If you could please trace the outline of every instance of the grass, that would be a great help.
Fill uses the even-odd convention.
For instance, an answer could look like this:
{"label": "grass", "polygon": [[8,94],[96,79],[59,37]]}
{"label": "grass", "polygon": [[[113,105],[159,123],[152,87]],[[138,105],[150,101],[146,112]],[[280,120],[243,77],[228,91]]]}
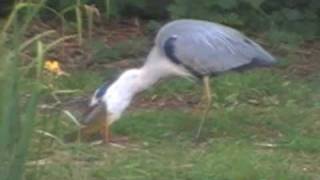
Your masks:
{"label": "grass", "polygon": [[[218,179],[289,179],[291,180],[312,179],[312,173],[303,171],[305,167],[309,172],[310,160],[305,160],[305,155],[301,153],[290,154],[285,150],[276,150],[260,148],[249,143],[240,141],[235,139],[219,138],[212,141],[202,144],[197,145],[189,142],[177,142],[167,141],[163,139],[156,143],[145,143],[138,146],[125,149],[120,149],[109,147],[89,147],[85,145],[78,145],[75,147],[69,147],[60,151],[56,150],[55,162],[44,166],[40,173],[40,179],[53,179],[57,178],[72,179],[81,177],[85,179]],[[72,163],[65,161],[66,160],[72,161]]]}
{"label": "grass", "polygon": [[98,39],[94,39],[93,41],[89,42],[87,46],[92,51],[93,55],[92,59],[93,61],[102,63],[108,61],[113,61],[122,60],[126,58],[140,57],[142,54],[146,54],[150,44],[147,38],[145,37],[135,37],[124,41],[118,42],[111,47],[106,47],[105,42],[102,41]]}
{"label": "grass", "polygon": [[[279,70],[258,70],[241,74],[231,73],[212,79],[212,86],[214,94],[215,105],[198,141],[194,139],[200,120],[200,114],[184,107],[176,107],[176,109],[151,107],[144,109],[136,109],[126,113],[124,117],[112,127],[115,134],[130,137],[129,144],[124,148],[100,145],[93,146],[88,144],[67,144],[61,145],[51,141],[45,149],[41,158],[45,163],[36,169],[30,165],[26,174],[26,179],[107,179],[141,180],[146,179],[188,179],[245,180],[249,179],[256,180],[272,179],[291,180],[314,180],[320,177],[319,161],[320,139],[318,116],[319,110],[317,93],[319,88],[314,81],[306,81],[292,77],[284,76]],[[160,84],[144,93],[145,99],[154,95],[161,97],[170,97],[174,99],[177,94],[192,94],[199,97],[202,91],[198,84],[187,80],[174,79]],[[81,76],[72,76],[59,80],[59,88],[80,89],[83,85],[85,93],[90,87],[94,89],[98,83],[92,81],[96,78],[100,81],[97,74],[89,75],[84,72]],[[60,124],[60,134],[51,127],[51,132],[59,136],[73,128],[72,123],[65,125],[67,119],[54,113],[54,118],[48,114],[48,118]]]}

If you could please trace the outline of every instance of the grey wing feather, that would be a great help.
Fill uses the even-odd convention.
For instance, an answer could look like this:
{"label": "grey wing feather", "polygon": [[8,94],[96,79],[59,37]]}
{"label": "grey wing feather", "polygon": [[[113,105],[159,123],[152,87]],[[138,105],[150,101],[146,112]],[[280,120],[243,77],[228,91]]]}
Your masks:
{"label": "grey wing feather", "polygon": [[260,46],[239,32],[231,28],[219,24],[202,21],[190,20],[180,20],[167,25],[159,32],[156,41],[159,46],[163,46],[166,40],[171,37],[175,37],[174,48],[175,46],[174,52],[176,57],[183,63],[191,67],[202,75],[222,72],[249,64],[254,61],[260,65],[267,65],[272,63],[275,61],[273,57]]}

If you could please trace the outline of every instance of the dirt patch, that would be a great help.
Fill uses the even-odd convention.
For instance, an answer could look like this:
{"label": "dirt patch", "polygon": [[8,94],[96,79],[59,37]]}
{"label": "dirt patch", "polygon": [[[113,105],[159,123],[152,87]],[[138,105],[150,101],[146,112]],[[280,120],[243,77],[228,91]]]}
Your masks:
{"label": "dirt patch", "polygon": [[318,74],[320,70],[320,42],[314,41],[306,41],[301,47],[301,48],[291,52],[297,54],[297,60],[293,63],[288,66],[286,70],[290,73],[303,77],[307,77],[316,74]]}
{"label": "dirt patch", "polygon": [[137,97],[133,102],[133,105],[129,108],[133,110],[136,109],[163,109],[189,109],[194,107],[199,104],[200,97],[197,97],[193,94],[179,94],[179,96],[161,97],[159,97],[155,95],[150,97],[150,96]]}
{"label": "dirt patch", "polygon": [[[139,109],[191,109],[199,105],[200,101],[200,97],[196,96],[192,94],[181,94],[178,96],[168,96],[164,97],[162,96],[160,97],[155,95],[151,96],[140,95],[136,96],[129,107],[128,111],[133,111]],[[78,97],[65,102],[59,106],[60,108],[68,110],[79,115],[83,114],[87,109],[88,107],[90,96],[85,96],[87,97]]]}
{"label": "dirt patch", "polygon": [[[58,45],[49,52],[45,58],[48,60],[55,60],[59,61],[62,65],[64,69],[84,69],[93,64],[92,59],[92,52],[89,46],[90,38],[92,42],[96,39],[104,43],[106,48],[111,48],[115,45],[119,43],[127,41],[130,39],[140,37],[146,35],[142,32],[143,27],[134,23],[130,21],[124,21],[116,23],[109,23],[105,24],[101,23],[95,23],[94,27],[90,33],[84,25],[83,34],[83,40],[82,44],[80,44],[77,36],[77,32],[73,28],[63,27],[60,22],[54,21],[46,22],[38,21],[34,21],[24,36],[28,39],[47,31],[52,30],[56,32],[51,35],[46,37],[47,38],[42,39],[45,44],[48,44],[62,37],[74,35],[74,37],[66,40]],[[23,52],[24,61],[24,65],[32,62],[34,56],[31,48]]]}

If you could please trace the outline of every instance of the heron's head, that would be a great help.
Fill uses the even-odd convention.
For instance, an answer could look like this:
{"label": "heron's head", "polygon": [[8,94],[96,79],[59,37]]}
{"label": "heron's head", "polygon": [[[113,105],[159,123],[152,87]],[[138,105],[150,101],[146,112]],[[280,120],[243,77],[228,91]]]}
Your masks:
{"label": "heron's head", "polygon": [[90,100],[87,111],[84,113],[84,117],[82,121],[83,124],[89,124],[102,120],[100,119],[106,120],[106,119],[108,116],[108,111],[106,102],[104,102],[103,97],[106,96],[107,88],[108,90],[109,84],[107,83],[105,83],[96,89]]}
{"label": "heron's head", "polygon": [[105,83],[95,90],[95,91],[92,97],[91,98],[89,106],[92,107],[96,106],[100,103],[102,103],[103,96],[105,96],[108,88],[109,86],[109,85],[106,81]]}
{"label": "heron's head", "polygon": [[[136,69],[128,70],[121,74],[121,76],[111,83],[106,83],[100,86],[94,93],[89,104],[89,111],[94,112],[98,109],[99,111],[103,110],[105,115],[105,119],[110,123],[114,122],[115,120],[119,119],[122,113],[129,105],[134,94],[138,93],[142,89],[144,89],[144,84],[140,80],[140,71]],[[94,116],[90,115],[89,118],[85,118],[85,122],[95,121]],[[88,113],[91,114],[93,113]]]}

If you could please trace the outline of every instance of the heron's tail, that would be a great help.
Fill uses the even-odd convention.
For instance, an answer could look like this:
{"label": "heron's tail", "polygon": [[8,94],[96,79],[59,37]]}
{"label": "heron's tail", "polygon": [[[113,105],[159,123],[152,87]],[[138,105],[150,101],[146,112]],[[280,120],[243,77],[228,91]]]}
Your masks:
{"label": "heron's tail", "polygon": [[270,66],[276,64],[277,62],[276,58],[273,56],[258,44],[256,43],[255,42],[256,47],[258,51],[257,51],[258,53],[256,57],[255,56],[254,61],[256,61],[259,65],[264,66]]}

